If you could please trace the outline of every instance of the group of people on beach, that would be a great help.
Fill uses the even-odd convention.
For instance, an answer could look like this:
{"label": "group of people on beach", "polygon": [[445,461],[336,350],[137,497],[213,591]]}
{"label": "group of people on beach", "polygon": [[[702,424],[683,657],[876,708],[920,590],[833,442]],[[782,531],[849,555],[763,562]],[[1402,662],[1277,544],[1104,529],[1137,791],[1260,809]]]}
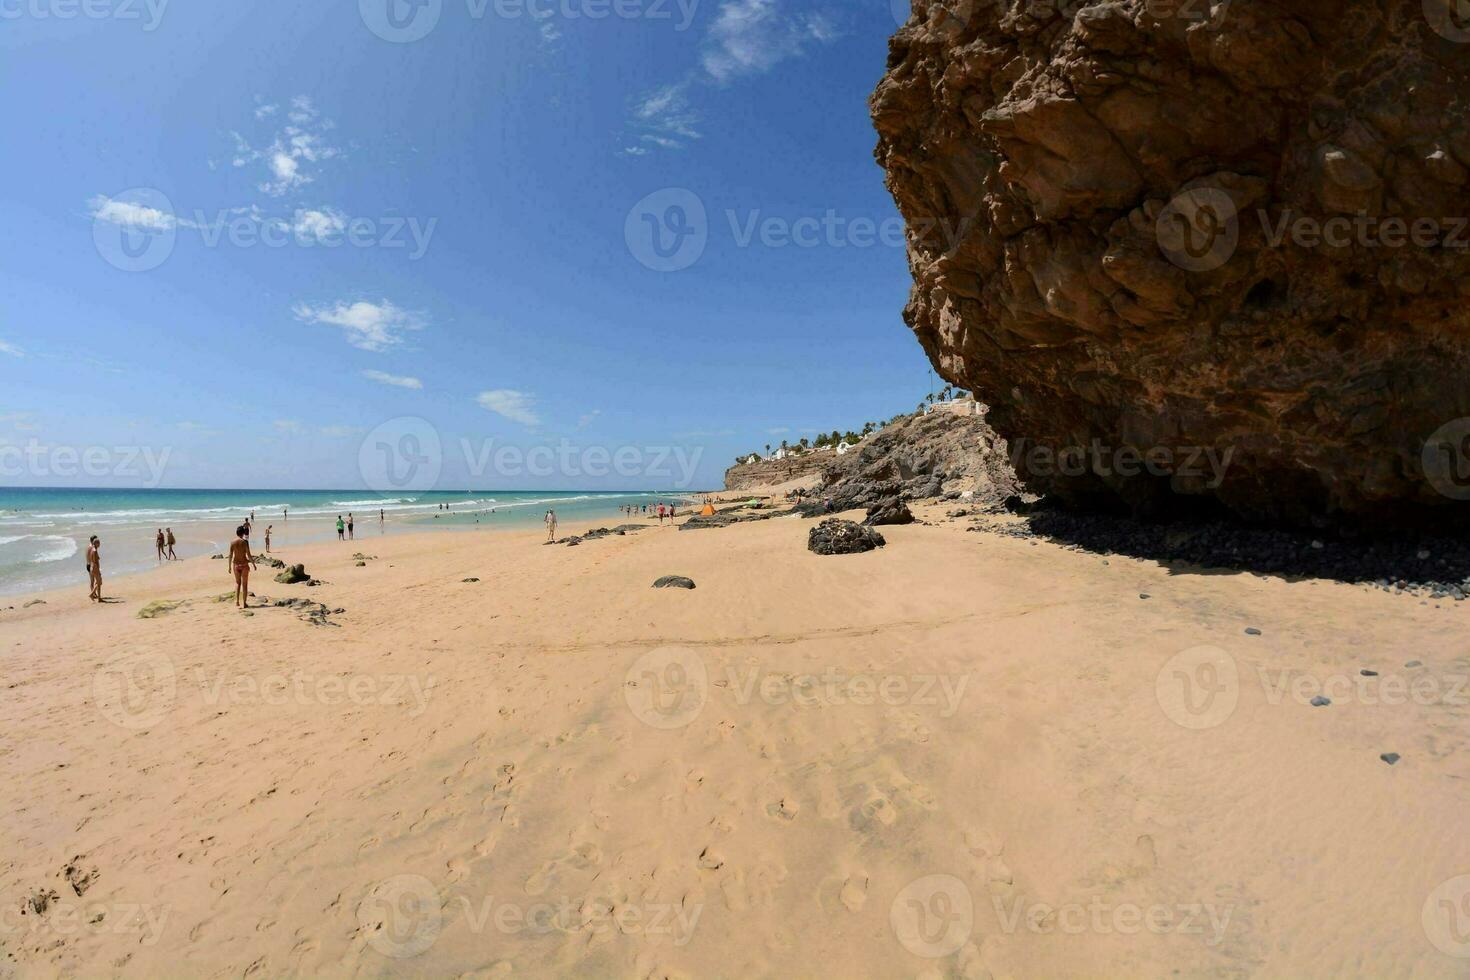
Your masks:
{"label": "group of people on beach", "polygon": [[179,560],[174,549],[176,538],[171,528],[161,528],[157,530],[155,545],[159,562]]}
{"label": "group of people on beach", "polygon": [[642,515],[656,514],[658,520],[661,525],[667,517],[671,522],[676,514],[675,505],[660,502],[656,505],[624,505],[619,508],[620,512],[629,517],[636,517]]}

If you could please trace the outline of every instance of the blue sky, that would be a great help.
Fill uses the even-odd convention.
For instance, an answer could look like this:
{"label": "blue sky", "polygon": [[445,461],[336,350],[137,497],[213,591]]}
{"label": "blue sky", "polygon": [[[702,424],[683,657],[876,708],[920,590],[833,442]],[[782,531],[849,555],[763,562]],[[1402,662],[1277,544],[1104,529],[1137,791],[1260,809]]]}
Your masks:
{"label": "blue sky", "polygon": [[[882,71],[896,16],[888,0],[336,0],[330,3],[131,0],[4,0],[0,5],[0,66],[7,98],[5,207],[13,229],[0,244],[0,446],[145,447],[170,453],[163,486],[362,487],[360,448],[370,432],[423,418],[440,441],[442,489],[669,486],[656,476],[470,472],[462,446],[675,447],[700,455],[694,482],[711,486],[738,452],[911,410],[929,386],[928,364],[900,318],[910,283],[897,215],[875,163],[866,100]],[[29,463],[0,473],[3,485],[129,483],[125,476],[67,478]]]}

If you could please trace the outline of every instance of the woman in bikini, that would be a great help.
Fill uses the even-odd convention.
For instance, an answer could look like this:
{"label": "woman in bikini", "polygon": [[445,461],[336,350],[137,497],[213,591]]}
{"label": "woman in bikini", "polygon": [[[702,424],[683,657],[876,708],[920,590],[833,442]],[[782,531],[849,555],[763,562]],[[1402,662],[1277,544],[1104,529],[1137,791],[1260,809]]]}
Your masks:
{"label": "woman in bikini", "polygon": [[236,601],[239,608],[243,609],[248,608],[248,579],[253,560],[248,541],[248,528],[243,524],[237,528],[237,538],[230,545],[229,561],[236,583]]}

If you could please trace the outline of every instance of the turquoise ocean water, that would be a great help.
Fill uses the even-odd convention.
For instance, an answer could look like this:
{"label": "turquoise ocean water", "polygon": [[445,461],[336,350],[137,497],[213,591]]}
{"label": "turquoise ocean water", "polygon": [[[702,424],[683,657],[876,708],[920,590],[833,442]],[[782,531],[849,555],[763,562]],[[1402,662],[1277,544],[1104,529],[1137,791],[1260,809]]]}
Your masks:
{"label": "turquoise ocean water", "polygon": [[158,528],[173,528],[180,559],[223,551],[242,519],[255,513],[252,546],[261,551],[264,528],[273,526],[273,549],[333,538],[337,516],[353,515],[357,540],[406,531],[447,530],[494,527],[523,528],[540,526],[546,509],[556,509],[563,533],[570,534],[620,521],[620,506],[686,501],[680,494],[525,491],[418,492],[395,496],[367,491],[0,488],[0,594],[14,594],[87,583],[83,557],[90,534],[102,538],[104,572],[113,576],[156,566],[154,539]]}

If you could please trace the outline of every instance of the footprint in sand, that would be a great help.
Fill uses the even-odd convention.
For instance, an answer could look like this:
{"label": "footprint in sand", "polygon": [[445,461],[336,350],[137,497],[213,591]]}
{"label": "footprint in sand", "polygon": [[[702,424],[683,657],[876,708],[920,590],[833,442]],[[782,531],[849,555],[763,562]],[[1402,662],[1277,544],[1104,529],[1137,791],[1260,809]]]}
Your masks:
{"label": "footprint in sand", "polygon": [[779,801],[767,805],[766,810],[768,815],[786,821],[795,821],[801,807],[798,802],[789,798],[784,798]]}

